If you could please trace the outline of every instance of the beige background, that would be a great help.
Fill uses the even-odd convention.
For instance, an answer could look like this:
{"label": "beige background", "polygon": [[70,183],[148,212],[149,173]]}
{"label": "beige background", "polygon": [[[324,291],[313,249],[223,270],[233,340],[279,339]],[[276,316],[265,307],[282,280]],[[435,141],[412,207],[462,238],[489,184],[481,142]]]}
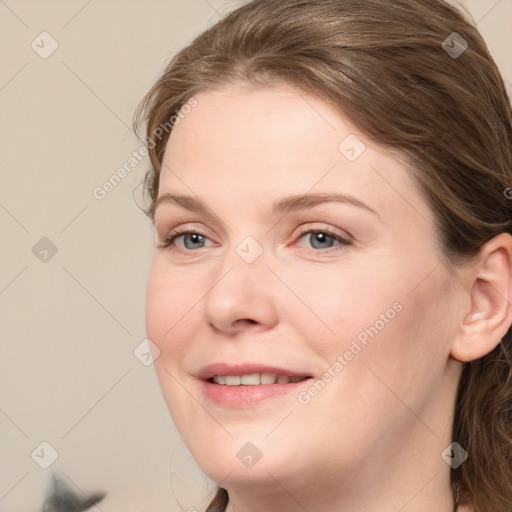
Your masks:
{"label": "beige background", "polygon": [[[101,201],[92,194],[141,147],[129,129],[134,109],[173,52],[235,5],[234,0],[154,0],[146,1],[84,0],[52,1],[0,0],[0,109],[0,152],[2,165],[0,199],[2,254],[0,270],[0,305],[2,313],[0,377],[0,512],[37,511],[53,470],[85,492],[104,488],[110,495],[98,506],[102,512],[204,509],[213,485],[203,478],[180,441],[165,407],[152,366],[146,366],[132,353],[145,337],[144,298],[154,239],[149,222],[135,205],[132,195],[149,163],[144,159]],[[469,7],[512,91],[512,0],[467,0],[464,4]],[[38,36],[45,30],[58,44],[57,51],[44,59],[31,47],[32,41],[40,53],[51,49],[50,36]],[[51,450],[40,443],[48,442],[59,454],[48,470],[38,466],[50,460]],[[48,238],[58,251],[53,256],[48,246]]]}

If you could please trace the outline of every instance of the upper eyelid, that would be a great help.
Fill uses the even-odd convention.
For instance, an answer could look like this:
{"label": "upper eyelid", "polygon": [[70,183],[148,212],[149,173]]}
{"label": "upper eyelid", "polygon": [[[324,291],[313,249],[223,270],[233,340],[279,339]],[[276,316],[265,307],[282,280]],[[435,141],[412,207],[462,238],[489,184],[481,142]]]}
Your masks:
{"label": "upper eyelid", "polygon": [[[312,221],[301,224],[300,235],[304,234],[310,231],[320,231],[324,230],[335,236],[338,236],[342,238],[355,238],[347,231],[332,227],[327,223],[320,221]],[[187,225],[192,223],[185,223],[183,224],[179,224],[170,228],[165,230],[163,238],[166,238],[175,234],[186,234],[190,232],[197,233],[208,238],[210,237],[204,233],[205,229],[192,227]],[[311,227],[310,224],[321,224],[321,227]],[[344,234],[335,233],[342,230]]]}
{"label": "upper eyelid", "polygon": [[[306,225],[301,228],[298,233],[294,235],[294,241],[299,239],[308,234],[315,233],[327,233],[327,234],[341,243],[345,242],[347,245],[353,243],[353,237],[345,231],[346,235],[337,233],[335,229],[328,227],[309,227]],[[170,245],[179,237],[188,234],[198,234],[216,244],[212,239],[201,230],[195,228],[178,226],[171,229],[164,235],[162,243],[172,238],[174,240],[168,244]],[[310,225],[315,223],[306,223]],[[190,250],[185,248],[184,250]]]}

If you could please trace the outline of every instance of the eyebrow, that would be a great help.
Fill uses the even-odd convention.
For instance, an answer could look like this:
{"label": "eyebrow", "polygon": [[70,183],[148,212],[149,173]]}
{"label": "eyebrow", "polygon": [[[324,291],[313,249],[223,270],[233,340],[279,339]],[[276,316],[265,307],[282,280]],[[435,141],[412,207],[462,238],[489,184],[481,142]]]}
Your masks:
{"label": "eyebrow", "polygon": [[[336,192],[331,192],[327,193],[311,193],[299,195],[294,195],[281,198],[275,201],[272,205],[271,211],[273,215],[290,213],[294,211],[311,208],[317,205],[324,203],[332,202],[348,204],[364,209],[380,217],[376,211],[358,199],[350,195]],[[202,201],[194,197],[179,194],[165,193],[158,197],[149,212],[150,216],[153,220],[156,209],[163,204],[173,204],[190,211],[202,214],[209,217],[217,218]]]}

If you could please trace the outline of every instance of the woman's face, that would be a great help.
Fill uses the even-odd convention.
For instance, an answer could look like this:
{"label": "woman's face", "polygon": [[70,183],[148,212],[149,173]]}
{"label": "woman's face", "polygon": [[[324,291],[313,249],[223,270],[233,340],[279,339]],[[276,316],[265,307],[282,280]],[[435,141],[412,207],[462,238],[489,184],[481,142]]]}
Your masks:
{"label": "woman's face", "polygon": [[434,243],[433,215],[412,180],[405,166],[374,144],[324,102],[285,87],[234,87],[200,93],[172,131],[164,156],[155,222],[158,245],[178,227],[180,232],[169,247],[156,247],[147,292],[147,335],[161,352],[154,363],[166,402],[180,434],[204,472],[227,488],[279,483],[284,489],[299,489],[304,482],[317,481],[316,491],[336,479],[341,489],[355,489],[364,476],[378,486],[377,474],[385,472],[386,483],[420,472],[428,480],[437,471],[449,470],[440,455],[449,442],[458,366],[449,356],[462,303],[456,299],[457,279],[443,264]]}

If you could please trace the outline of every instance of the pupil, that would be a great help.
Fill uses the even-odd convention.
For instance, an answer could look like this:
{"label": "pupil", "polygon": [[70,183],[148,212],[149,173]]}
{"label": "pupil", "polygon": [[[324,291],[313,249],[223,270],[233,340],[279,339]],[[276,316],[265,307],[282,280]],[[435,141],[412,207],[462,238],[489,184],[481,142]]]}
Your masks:
{"label": "pupil", "polygon": [[319,233],[314,234],[313,243],[313,247],[318,248],[319,244],[321,247],[319,248],[331,247],[332,243],[333,242],[329,243],[328,239],[332,237],[324,233],[319,232]]}
{"label": "pupil", "polygon": [[[200,244],[202,237],[202,235],[194,234],[188,234],[190,243],[189,245],[193,245],[198,243]],[[187,244],[185,241],[185,245],[187,246]],[[186,247],[189,248],[191,247]]]}

